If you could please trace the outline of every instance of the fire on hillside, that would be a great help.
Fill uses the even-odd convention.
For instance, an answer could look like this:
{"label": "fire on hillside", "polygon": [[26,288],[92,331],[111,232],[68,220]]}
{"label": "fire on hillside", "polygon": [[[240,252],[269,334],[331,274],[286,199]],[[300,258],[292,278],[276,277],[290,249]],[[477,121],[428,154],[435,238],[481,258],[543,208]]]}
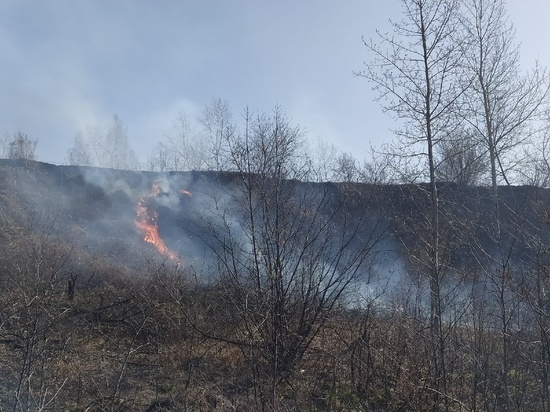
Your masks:
{"label": "fire on hillside", "polygon": [[[167,193],[162,190],[160,182],[154,181],[150,192],[140,197],[137,202],[135,207],[136,213],[136,218],[135,222],[136,226],[144,235],[144,241],[153,244],[160,253],[166,256],[171,260],[180,261],[176,253],[169,249],[160,235],[157,220],[158,222],[158,215],[156,211],[150,210],[147,204],[148,200],[149,200]],[[191,197],[191,193],[186,190],[182,190],[179,192],[190,197]]]}

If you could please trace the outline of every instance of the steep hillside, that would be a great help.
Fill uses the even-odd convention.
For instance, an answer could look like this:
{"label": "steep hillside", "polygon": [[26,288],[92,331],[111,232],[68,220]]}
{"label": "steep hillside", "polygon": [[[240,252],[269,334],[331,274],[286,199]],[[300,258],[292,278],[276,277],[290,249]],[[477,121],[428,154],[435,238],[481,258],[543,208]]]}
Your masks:
{"label": "steep hillside", "polygon": [[[151,243],[144,241],[147,228],[137,224],[141,218],[144,225],[158,226],[158,233],[175,256],[183,255],[187,258],[193,258],[199,250],[190,231],[197,218],[196,213],[199,208],[200,194],[201,188],[214,182],[198,173],[163,174],[53,165],[35,162],[1,161],[0,174],[4,193],[2,207],[3,215],[12,225],[32,231],[34,225],[47,226],[49,235],[73,246],[76,251],[95,259],[106,259],[121,265],[138,268],[149,258],[160,258],[164,255]],[[140,206],[148,209],[139,216],[137,210]]]}
{"label": "steep hillside", "polygon": [[[206,229],[208,219],[218,212],[223,203],[238,193],[238,176],[232,173],[194,172],[153,173],[70,166],[57,166],[43,163],[2,160],[0,164],[0,180],[2,184],[0,217],[4,225],[4,241],[9,239],[10,230],[46,230],[49,235],[71,245],[81,258],[102,259],[132,269],[138,269],[150,260],[170,260],[188,265],[203,265],[213,241]],[[490,189],[483,187],[462,187],[442,184],[440,191],[444,230],[443,237],[449,241],[448,253],[454,265],[466,265],[475,260],[480,248],[492,254],[505,243],[513,246],[512,254],[515,261],[528,263],[530,237],[546,234],[546,206],[550,197],[548,191],[531,187],[501,187],[498,209],[505,226],[500,228],[500,239],[495,239],[489,233],[495,217],[495,205]],[[384,243],[378,249],[392,253],[387,259],[407,261],[408,271],[414,270],[409,256],[418,245],[418,238],[427,228],[428,187],[408,185],[378,187],[356,184],[304,184],[320,191],[329,191],[335,205],[344,191],[349,207],[356,208],[357,219],[363,219],[367,207],[371,228],[383,231]],[[152,235],[144,225],[157,226],[159,239],[152,239]],[[157,245],[153,242],[164,242],[165,247]],[[139,207],[148,209],[140,214]]]}

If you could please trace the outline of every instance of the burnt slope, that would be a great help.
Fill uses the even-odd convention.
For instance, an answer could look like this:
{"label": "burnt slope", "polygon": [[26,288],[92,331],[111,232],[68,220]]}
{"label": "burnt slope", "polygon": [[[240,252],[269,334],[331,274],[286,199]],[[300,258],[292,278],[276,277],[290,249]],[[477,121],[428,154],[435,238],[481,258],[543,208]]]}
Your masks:
{"label": "burnt slope", "polygon": [[[13,230],[44,230],[77,250],[81,256],[91,259],[106,259],[122,266],[139,269],[150,259],[166,259],[153,245],[143,240],[144,234],[136,226],[136,205],[141,201],[148,209],[166,246],[189,264],[202,266],[211,241],[203,223],[213,207],[238,194],[238,175],[232,173],[194,172],[153,173],[70,166],[56,166],[47,163],[0,160],[0,212],[4,243],[13,238]],[[533,262],[533,244],[546,242],[548,235],[546,208],[550,200],[549,191],[532,187],[500,187],[500,200],[496,206],[490,190],[485,187],[463,187],[447,184],[440,187],[442,234],[446,256],[451,265],[457,268],[470,266],[479,261],[480,255],[490,254],[496,256],[506,249],[517,264],[527,265]],[[365,209],[369,210],[369,227],[384,232],[386,241],[382,247],[396,253],[391,259],[401,258],[410,269],[414,269],[414,261],[422,252],[419,239],[429,231],[429,199],[427,188],[421,185],[377,186],[358,184],[306,183],[294,182],[299,191],[301,187],[328,192],[331,200],[326,209],[334,207],[345,197],[348,208],[355,210],[358,218],[364,219]],[[497,228],[497,212],[504,225]],[[151,192],[156,181],[158,193]]]}

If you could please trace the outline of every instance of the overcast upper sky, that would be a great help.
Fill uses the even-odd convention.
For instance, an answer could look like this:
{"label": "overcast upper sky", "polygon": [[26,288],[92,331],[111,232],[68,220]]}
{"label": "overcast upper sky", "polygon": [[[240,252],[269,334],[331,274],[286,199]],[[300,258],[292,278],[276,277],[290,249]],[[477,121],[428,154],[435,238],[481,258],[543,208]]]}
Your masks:
{"label": "overcast upper sky", "polygon": [[[304,127],[311,139],[320,138],[360,158],[366,156],[370,146],[391,139],[392,120],[382,113],[366,80],[352,76],[352,71],[361,70],[368,57],[360,36],[372,37],[376,29],[387,30],[389,19],[400,19],[400,9],[398,0],[31,0],[0,0],[0,133],[4,135],[21,131],[38,140],[36,154],[39,160],[59,164],[66,163],[67,153],[76,133],[88,126],[106,128],[115,113],[127,127],[131,144],[144,161],[180,111],[194,116],[215,97],[226,99],[237,117],[245,107],[264,112],[279,104],[296,123]],[[531,67],[536,59],[550,68],[550,0],[509,0],[508,9],[522,47],[523,68]]]}

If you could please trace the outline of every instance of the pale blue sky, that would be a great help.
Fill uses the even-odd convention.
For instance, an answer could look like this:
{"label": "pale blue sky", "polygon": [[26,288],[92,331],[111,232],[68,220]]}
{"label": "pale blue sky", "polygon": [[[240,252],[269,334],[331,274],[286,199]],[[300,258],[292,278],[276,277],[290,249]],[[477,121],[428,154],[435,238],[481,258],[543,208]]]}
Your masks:
{"label": "pale blue sky", "polygon": [[[352,71],[361,69],[368,57],[360,36],[373,37],[376,28],[387,29],[387,19],[400,19],[398,2],[393,0],[143,0],[0,0],[0,134],[23,131],[39,141],[36,154],[40,161],[62,164],[76,133],[90,126],[105,127],[116,113],[127,127],[131,144],[143,161],[181,110],[195,116],[214,97],[226,98],[237,117],[247,105],[253,110],[268,111],[278,103],[295,122],[306,128],[310,139],[320,138],[360,158],[366,157],[370,145],[391,139],[392,120],[382,113],[366,80],[354,77]],[[550,0],[509,0],[509,13],[521,42],[524,67],[529,67],[537,57],[545,66],[550,66]]]}

